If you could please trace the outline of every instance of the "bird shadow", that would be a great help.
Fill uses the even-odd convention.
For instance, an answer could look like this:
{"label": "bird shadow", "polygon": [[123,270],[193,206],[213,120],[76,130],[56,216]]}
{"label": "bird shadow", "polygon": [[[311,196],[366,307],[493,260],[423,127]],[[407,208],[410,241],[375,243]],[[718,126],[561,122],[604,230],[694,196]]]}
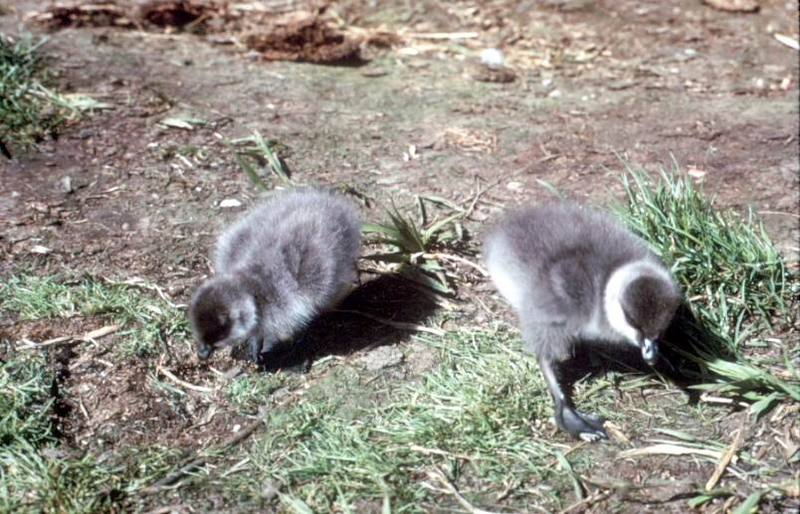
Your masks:
{"label": "bird shadow", "polygon": [[601,344],[594,342],[580,342],[576,345],[574,356],[562,368],[562,378],[566,384],[572,387],[574,383],[586,377],[597,378],[613,371],[660,376],[672,383],[687,395],[691,404],[697,403],[701,392],[691,386],[706,382],[711,378],[699,363],[705,359],[698,351],[698,347],[716,355],[733,360],[733,356],[728,350],[721,338],[697,318],[688,304],[684,303],[679,308],[673,320],[659,343],[659,359],[653,367],[644,362],[640,350],[629,345]]}
{"label": "bird shadow", "polygon": [[[438,307],[437,302],[431,297],[431,293],[422,293],[419,286],[396,274],[386,274],[362,283],[342,301],[336,309],[323,314],[311,323],[304,335],[290,345],[270,353],[258,364],[262,371],[271,372],[283,369],[288,371],[305,372],[309,370],[313,361],[329,355],[348,355],[363,349],[393,344],[408,334],[408,330],[391,326],[377,319],[398,323],[417,325],[422,323],[434,313]],[[246,358],[246,352],[238,351],[234,358]]]}

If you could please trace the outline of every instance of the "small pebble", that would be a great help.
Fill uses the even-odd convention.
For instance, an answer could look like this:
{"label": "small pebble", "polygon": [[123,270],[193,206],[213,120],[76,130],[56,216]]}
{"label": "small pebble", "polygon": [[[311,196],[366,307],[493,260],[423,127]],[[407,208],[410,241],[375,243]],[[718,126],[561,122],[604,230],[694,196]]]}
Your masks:
{"label": "small pebble", "polygon": [[504,56],[501,50],[494,48],[488,48],[481,51],[480,55],[480,59],[483,64],[491,68],[498,68],[503,67],[505,63]]}
{"label": "small pebble", "polygon": [[234,208],[242,206],[241,202],[235,199],[224,199],[219,203],[219,207],[222,208]]}

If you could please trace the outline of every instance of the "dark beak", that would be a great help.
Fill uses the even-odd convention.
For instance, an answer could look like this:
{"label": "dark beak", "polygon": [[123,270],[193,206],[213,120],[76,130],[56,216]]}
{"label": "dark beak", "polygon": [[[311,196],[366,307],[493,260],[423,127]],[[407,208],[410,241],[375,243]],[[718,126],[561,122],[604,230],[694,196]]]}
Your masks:
{"label": "dark beak", "polygon": [[644,338],[641,345],[642,356],[644,360],[648,365],[653,366],[657,362],[658,358],[658,345],[656,341],[651,340]]}
{"label": "dark beak", "polygon": [[206,360],[210,357],[213,352],[213,347],[210,345],[200,344],[197,348],[197,354],[200,360]]}

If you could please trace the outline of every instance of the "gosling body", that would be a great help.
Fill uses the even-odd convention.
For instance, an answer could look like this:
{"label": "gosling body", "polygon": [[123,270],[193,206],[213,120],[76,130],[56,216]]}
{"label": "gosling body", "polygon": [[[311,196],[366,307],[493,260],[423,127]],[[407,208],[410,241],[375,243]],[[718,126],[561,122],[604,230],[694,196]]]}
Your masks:
{"label": "gosling body", "polygon": [[658,358],[657,341],[671,321],[680,301],[680,291],[669,271],[645,243],[607,214],[566,202],[561,202],[516,210],[510,213],[487,234],[484,244],[483,257],[495,286],[512,307],[518,316],[525,349],[536,356],[555,403],[555,419],[560,428],[582,439],[593,440],[607,437],[601,418],[575,410],[570,393],[563,387],[559,371],[572,356],[577,342],[627,344],[639,349],[644,360],[652,365]]}
{"label": "gosling body", "polygon": [[192,328],[198,342],[197,351],[200,358],[207,358],[217,348],[247,344],[252,360],[257,361],[280,346],[289,345],[301,339],[309,323],[322,312],[332,308],[353,288],[357,278],[356,264],[360,248],[361,226],[358,212],[351,203],[339,195],[317,189],[303,189],[276,194],[265,199],[244,217],[222,233],[218,240],[213,257],[215,275],[199,287],[193,296],[189,311]]}

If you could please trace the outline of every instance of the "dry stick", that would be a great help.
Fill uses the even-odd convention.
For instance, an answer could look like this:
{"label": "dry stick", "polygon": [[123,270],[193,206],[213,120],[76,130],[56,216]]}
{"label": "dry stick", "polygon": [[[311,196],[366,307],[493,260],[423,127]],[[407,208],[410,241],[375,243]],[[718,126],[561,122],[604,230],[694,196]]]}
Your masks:
{"label": "dry stick", "polygon": [[711,491],[716,486],[741,445],[743,440],[744,432],[744,428],[742,425],[738,430],[734,438],[734,440],[726,451],[722,456],[714,472],[705,485],[705,491]]}
{"label": "dry stick", "polygon": [[193,509],[183,504],[177,504],[175,505],[170,505],[156,508],[156,509],[144,512],[146,514],[180,514],[186,512],[193,512]]}
{"label": "dry stick", "polygon": [[156,370],[174,382],[188,389],[200,392],[209,393],[213,392],[215,389],[207,387],[203,386],[200,386],[184,381],[176,376],[167,369],[157,364]]}
{"label": "dry stick", "polygon": [[90,342],[115,332],[121,327],[118,325],[108,325],[84,334],[83,336],[63,336],[47,340],[41,343],[34,343],[30,346],[24,347],[21,349],[37,349],[63,343],[72,342]]}
{"label": "dry stick", "polygon": [[488,271],[479,265],[468,260],[468,259],[455,255],[444,253],[423,253],[421,257],[428,259],[441,259],[453,261],[461,263],[473,268],[480,273],[483,277],[488,277],[489,275]]}
{"label": "dry stick", "polygon": [[436,467],[435,472],[428,472],[429,476],[438,480],[446,489],[449,494],[453,495],[456,499],[466,510],[472,514],[504,514],[497,512],[484,510],[473,506],[460,493],[454,485],[438,467]]}
{"label": "dry stick", "polygon": [[337,309],[333,312],[356,314],[367,318],[382,324],[395,328],[412,331],[425,332],[444,337],[445,333],[443,330],[412,323],[394,321],[379,317],[366,313],[353,310]]}
{"label": "dry stick", "polygon": [[[528,167],[523,167],[510,174],[498,178],[490,182],[484,187],[479,189],[475,195],[470,205],[466,210],[463,217],[468,218],[474,210],[481,197],[486,193],[497,186],[505,180],[509,180],[518,176],[528,171]],[[539,163],[543,163],[558,157],[560,157],[560,154],[550,154],[537,161]]]}
{"label": "dry stick", "polygon": [[586,498],[582,499],[560,511],[558,514],[566,514],[578,509],[590,506],[590,505],[604,500],[612,494],[609,490],[604,492],[597,492]]}
{"label": "dry stick", "polygon": [[110,285],[121,285],[139,289],[142,289],[150,291],[155,291],[161,299],[167,303],[171,308],[180,309],[186,306],[174,303],[168,294],[159,286],[145,281],[137,277],[122,281],[114,280],[108,277],[100,276],[101,279]]}
{"label": "dry stick", "polygon": [[[159,480],[154,484],[141,490],[140,493],[145,494],[156,493],[173,484],[181,479],[193,470],[203,465],[209,457],[206,456],[198,456],[188,461],[188,463]],[[261,418],[252,422],[216,448],[216,451],[222,451],[238,444],[251,435],[262,425],[263,421]]]}
{"label": "dry stick", "polygon": [[410,444],[408,448],[415,452],[422,453],[428,455],[438,455],[448,457],[453,457],[464,460],[472,461],[474,458],[468,455],[453,453],[438,449],[432,448],[427,448],[413,444]]}

